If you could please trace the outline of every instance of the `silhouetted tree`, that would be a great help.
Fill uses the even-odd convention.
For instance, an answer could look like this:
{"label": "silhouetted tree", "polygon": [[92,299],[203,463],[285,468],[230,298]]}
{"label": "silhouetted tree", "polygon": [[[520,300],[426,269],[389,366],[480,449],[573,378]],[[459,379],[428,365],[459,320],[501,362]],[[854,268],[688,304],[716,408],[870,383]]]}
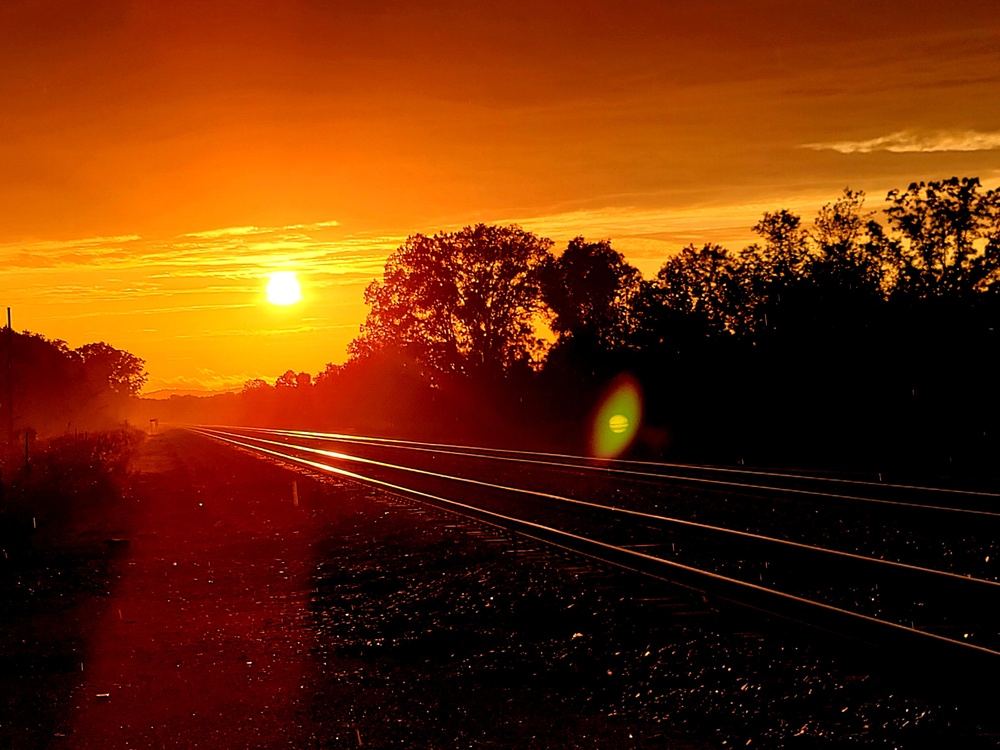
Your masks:
{"label": "silhouetted tree", "polygon": [[38,334],[9,332],[5,330],[0,337],[0,362],[6,363],[10,346],[11,380],[8,384],[6,366],[0,368],[0,385],[6,398],[8,385],[12,386],[14,430],[19,433],[35,431],[39,434],[58,434],[75,427],[85,429],[111,427],[120,421],[120,407],[127,396],[135,395],[146,380],[142,359],[104,343],[89,344],[73,351],[64,341],[48,339]]}
{"label": "silhouetted tree", "polygon": [[822,275],[825,283],[854,288],[860,287],[879,293],[887,291],[893,279],[892,270],[896,251],[886,237],[882,228],[874,219],[874,213],[864,211],[864,192],[845,189],[844,194],[835,202],[826,204],[819,210],[810,235],[815,245],[812,259],[807,270],[809,276]]}
{"label": "silhouetted tree", "polygon": [[783,328],[792,318],[789,314],[794,305],[792,298],[801,295],[801,285],[811,258],[808,233],[802,226],[800,217],[786,210],[774,212],[767,212],[752,230],[763,239],[763,244],[755,243],[743,249],[739,255],[735,273],[740,282],[738,293],[733,295],[733,317],[740,332],[752,334],[758,341]]}
{"label": "silhouetted tree", "polygon": [[104,342],[97,342],[79,347],[76,351],[81,357],[88,376],[92,381],[110,389],[114,393],[121,396],[137,396],[148,376],[144,368],[146,363],[142,359],[126,351],[118,349]]}
{"label": "silhouetted tree", "polygon": [[992,190],[983,191],[978,178],[953,178],[941,181],[912,183],[904,193],[894,189],[888,196],[889,206],[886,211],[890,227],[899,233],[901,240],[898,245],[900,269],[899,292],[920,297],[947,296],[983,290],[996,282],[1000,265],[1000,192]]}
{"label": "silhouetted tree", "polygon": [[277,389],[286,389],[296,388],[298,385],[298,375],[292,370],[290,369],[277,378],[274,387]]}
{"label": "silhouetted tree", "polygon": [[540,361],[545,346],[535,332],[536,319],[542,308],[541,271],[551,260],[551,242],[513,225],[504,227],[479,224],[453,233],[411,236],[387,259],[383,281],[373,281],[365,291],[365,300],[371,309],[359,335],[348,347],[352,358],[364,358],[389,347],[409,351],[420,362],[440,373],[502,375],[519,363]]}
{"label": "silhouetted tree", "polygon": [[753,227],[753,231],[764,240],[763,246],[753,245],[752,253],[758,257],[761,266],[770,269],[772,277],[786,277],[799,275],[809,260],[808,234],[801,224],[801,217],[783,209],[775,212],[766,212],[761,220]]}
{"label": "silhouetted tree", "polygon": [[623,256],[612,248],[608,240],[588,244],[583,237],[577,237],[570,241],[567,248],[546,270],[543,281],[544,299],[554,314],[551,326],[563,341],[570,339],[583,344],[584,348],[611,351],[620,350],[628,344],[635,330],[634,310],[636,298],[640,292],[642,279],[638,270],[626,262]]}
{"label": "silhouetted tree", "polygon": [[707,244],[699,249],[692,245],[685,247],[661,267],[654,282],[653,293],[668,317],[664,325],[676,329],[679,325],[698,335],[709,336],[735,332],[740,324],[735,306],[737,299],[738,283],[733,259],[726,249],[716,244]]}
{"label": "silhouetted tree", "polygon": [[244,394],[249,394],[262,392],[270,389],[271,388],[265,380],[258,378],[254,379],[250,379],[244,382],[241,393]]}
{"label": "silhouetted tree", "polygon": [[315,385],[324,387],[334,384],[344,369],[344,365],[340,365],[332,363],[327,363],[324,370],[316,375],[314,381]]}
{"label": "silhouetted tree", "polygon": [[1000,408],[990,374],[997,349],[1000,313],[1000,191],[983,189],[978,178],[954,178],[910,185],[907,190],[889,192],[886,234],[896,261],[896,282],[890,294],[890,321],[886,347],[890,353],[886,381],[892,385],[884,399],[890,414],[901,427],[896,442],[928,464],[957,455],[988,455],[991,434],[997,431]]}

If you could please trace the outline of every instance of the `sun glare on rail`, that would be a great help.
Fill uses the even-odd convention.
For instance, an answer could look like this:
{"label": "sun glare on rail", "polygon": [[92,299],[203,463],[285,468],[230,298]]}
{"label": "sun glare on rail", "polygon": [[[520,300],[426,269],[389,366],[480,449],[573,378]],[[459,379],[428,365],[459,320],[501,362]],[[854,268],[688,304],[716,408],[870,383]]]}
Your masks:
{"label": "sun glare on rail", "polygon": [[294,304],[302,300],[301,289],[295,272],[285,271],[270,273],[269,280],[266,291],[268,301],[272,304],[283,306]]}

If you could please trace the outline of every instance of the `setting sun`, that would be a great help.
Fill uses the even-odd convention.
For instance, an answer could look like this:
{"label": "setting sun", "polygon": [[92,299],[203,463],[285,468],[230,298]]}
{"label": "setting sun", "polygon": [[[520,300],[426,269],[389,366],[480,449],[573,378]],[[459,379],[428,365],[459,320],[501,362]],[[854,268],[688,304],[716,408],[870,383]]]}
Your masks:
{"label": "setting sun", "polygon": [[285,271],[281,272],[275,272],[270,275],[266,291],[268,301],[273,304],[285,306],[294,304],[300,301],[302,297],[299,283],[295,273]]}

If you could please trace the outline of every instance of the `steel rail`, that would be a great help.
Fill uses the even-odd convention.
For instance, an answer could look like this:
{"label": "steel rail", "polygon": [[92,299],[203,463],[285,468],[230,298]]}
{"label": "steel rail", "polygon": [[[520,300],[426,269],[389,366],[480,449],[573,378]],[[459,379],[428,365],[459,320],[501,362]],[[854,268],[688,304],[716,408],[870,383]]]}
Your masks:
{"label": "steel rail", "polygon": [[[269,432],[350,442],[363,442],[402,446],[421,446],[432,449],[445,448],[461,452],[476,451],[495,454],[508,454],[570,459],[575,461],[671,468],[683,468],[711,472],[803,480],[811,482],[827,482],[871,487],[995,498],[1000,500],[1000,493],[940,487],[868,481],[838,477],[819,476],[767,470],[727,467],[699,464],[692,464],[595,457],[572,454],[549,452],[538,452],[480,446],[467,446],[456,444],[414,441],[390,438],[352,435],[348,433],[328,433],[267,428],[241,427],[236,429]],[[570,467],[604,471],[611,470],[628,473],[613,467],[599,467],[589,466],[585,464],[564,464]],[[652,472],[643,476],[668,476]],[[232,426],[210,425],[233,430]],[[468,454],[486,458],[483,454]]]}
{"label": "steel rail", "polygon": [[[1000,512],[931,504],[909,502],[796,488],[736,482],[714,479],[631,470],[612,467],[597,467],[584,464],[572,464],[495,455],[501,449],[485,449],[488,453],[480,454],[455,449],[461,446],[444,446],[440,449],[434,449],[432,443],[418,443],[407,446],[406,441],[386,440],[371,438],[335,437],[321,433],[315,433],[257,428],[234,428],[241,430],[340,442],[372,444],[395,449],[426,452],[442,455],[466,456],[490,460],[572,469],[646,479],[670,480],[744,490],[754,490],[881,505],[920,511],[930,511],[990,518],[1000,518]],[[898,489],[919,489],[929,492],[959,492],[954,490],[898,485],[872,484],[878,487],[892,487]],[[509,451],[525,455],[559,455],[555,454],[537,454],[521,451]],[[813,480],[809,477],[782,475],[789,478]]]}
{"label": "steel rail", "polygon": [[638,551],[471,505],[439,495],[368,476],[339,467],[257,445],[241,435],[232,436],[202,428],[187,428],[203,436],[320,471],[382,488],[409,498],[421,499],[443,510],[481,521],[621,567],[648,575],[773,615],[877,645],[920,648],[925,655],[930,650],[952,667],[995,670],[1000,663],[1000,651],[994,650],[848,610],[785,592],[732,578]]}
{"label": "steel rail", "polygon": [[527,495],[613,514],[619,514],[664,525],[681,527],[724,536],[732,536],[744,541],[767,544],[821,556],[827,555],[857,564],[879,566],[899,572],[939,577],[963,587],[976,588],[993,593],[1000,593],[1000,582],[992,581],[915,565],[857,554],[768,536],[615,506],[606,505],[555,494],[422,469],[306,446],[278,442],[261,438],[242,436],[238,433],[212,430],[213,433],[248,439],[270,445],[289,448],[331,458],[405,472],[522,495]]}

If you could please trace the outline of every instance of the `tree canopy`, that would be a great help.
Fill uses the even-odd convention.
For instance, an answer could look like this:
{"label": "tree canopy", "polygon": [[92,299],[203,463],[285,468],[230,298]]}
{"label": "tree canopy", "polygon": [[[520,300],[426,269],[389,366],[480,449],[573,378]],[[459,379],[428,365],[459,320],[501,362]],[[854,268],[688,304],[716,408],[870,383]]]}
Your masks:
{"label": "tree canopy", "polygon": [[538,316],[542,309],[541,274],[551,260],[551,242],[515,226],[490,226],[481,224],[450,233],[411,236],[387,259],[383,281],[373,281],[365,291],[365,301],[371,308],[358,336],[348,347],[352,358],[365,358],[386,350],[397,349],[411,353],[420,363],[439,373],[492,376],[501,376],[518,365],[539,363],[544,353],[544,343],[535,331]]}
{"label": "tree canopy", "polygon": [[893,190],[889,193],[886,214],[890,225],[896,232],[898,237],[895,242],[901,292],[918,296],[948,296],[982,290],[996,283],[1000,269],[1000,190],[983,190],[977,178],[952,178],[944,181],[912,183],[906,191]]}
{"label": "tree canopy", "polygon": [[6,401],[9,392],[12,396],[14,431],[32,430],[43,434],[60,433],[72,427],[84,429],[112,426],[119,421],[119,411],[124,401],[138,393],[147,378],[142,358],[103,342],[88,344],[73,350],[64,342],[28,332],[20,333],[4,328],[0,333],[0,362],[11,362],[9,383],[7,366],[0,368],[0,400]]}
{"label": "tree canopy", "polygon": [[641,291],[642,277],[638,270],[626,262],[623,256],[612,248],[610,241],[587,242],[581,235],[569,241],[567,248],[557,259],[550,263],[543,276],[544,299],[554,315],[551,328],[564,340],[571,339],[588,347],[596,347],[608,350],[620,350],[628,345],[635,330],[635,301]]}
{"label": "tree canopy", "polygon": [[76,350],[82,360],[89,377],[100,389],[107,388],[117,395],[128,396],[137,396],[148,377],[145,371],[145,362],[129,352],[118,349],[104,342],[85,344]]}

